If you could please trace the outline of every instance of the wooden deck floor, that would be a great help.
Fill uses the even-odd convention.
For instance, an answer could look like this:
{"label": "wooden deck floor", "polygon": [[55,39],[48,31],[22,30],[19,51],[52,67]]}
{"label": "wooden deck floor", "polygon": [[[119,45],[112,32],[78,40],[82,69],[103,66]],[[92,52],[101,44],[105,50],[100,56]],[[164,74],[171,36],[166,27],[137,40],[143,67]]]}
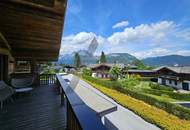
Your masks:
{"label": "wooden deck floor", "polygon": [[60,106],[60,99],[54,88],[51,86],[42,86],[37,88],[33,91],[31,95],[27,95],[21,96],[16,98],[14,103],[9,103],[5,104],[3,110],[0,110],[0,130],[64,130],[65,126],[64,112],[63,107]]}

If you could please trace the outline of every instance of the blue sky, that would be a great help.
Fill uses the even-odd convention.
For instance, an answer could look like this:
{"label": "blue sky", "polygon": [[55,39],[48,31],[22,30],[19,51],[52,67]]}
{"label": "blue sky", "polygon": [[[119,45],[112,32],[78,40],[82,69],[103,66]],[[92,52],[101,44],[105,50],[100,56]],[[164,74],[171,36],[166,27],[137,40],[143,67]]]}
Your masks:
{"label": "blue sky", "polygon": [[125,53],[129,53],[136,56],[140,58],[165,55],[171,54],[190,55],[190,0],[122,0],[68,0],[67,10],[65,19],[64,32],[62,40],[62,46],[61,53],[73,53],[71,52],[87,48],[93,38],[96,37],[99,43],[98,48],[96,52],[97,56],[102,50],[107,53],[120,52]]}

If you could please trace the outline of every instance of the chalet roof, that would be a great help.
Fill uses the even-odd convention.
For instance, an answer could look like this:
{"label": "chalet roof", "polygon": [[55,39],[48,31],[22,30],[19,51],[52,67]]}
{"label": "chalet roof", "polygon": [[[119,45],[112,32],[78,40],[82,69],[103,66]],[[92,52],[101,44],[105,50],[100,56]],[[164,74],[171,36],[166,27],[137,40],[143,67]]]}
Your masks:
{"label": "chalet roof", "polygon": [[185,66],[187,67],[167,67],[170,69],[178,73],[189,74],[190,74],[190,66]]}
{"label": "chalet roof", "polygon": [[77,68],[71,65],[65,65],[64,68]]}
{"label": "chalet roof", "polygon": [[129,69],[128,72],[134,72],[139,73],[137,72],[142,73],[146,73],[144,72],[150,73],[157,72],[154,70],[141,70],[133,69]]}
{"label": "chalet roof", "polygon": [[111,64],[107,63],[104,63],[100,64],[92,64],[88,66],[91,68],[96,68],[102,66],[106,66],[112,68],[110,67],[117,66],[118,68],[122,68],[121,69],[125,67],[125,65],[123,64]]}
{"label": "chalet roof", "polygon": [[166,66],[161,66],[163,67],[159,67],[153,70],[158,71],[165,68],[177,73],[190,74],[190,66],[176,67],[172,67],[168,66],[170,67]]}

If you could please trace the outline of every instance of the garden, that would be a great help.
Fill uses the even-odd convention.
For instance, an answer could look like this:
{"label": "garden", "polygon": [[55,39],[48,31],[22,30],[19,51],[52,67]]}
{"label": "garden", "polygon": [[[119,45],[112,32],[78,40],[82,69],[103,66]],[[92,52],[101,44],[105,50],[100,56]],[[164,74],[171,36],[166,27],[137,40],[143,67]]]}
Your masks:
{"label": "garden", "polygon": [[181,106],[174,103],[172,102],[179,101],[189,101],[190,99],[190,94],[181,94],[176,92],[171,88],[167,87],[148,81],[143,81],[140,76],[134,75],[123,77],[116,80],[110,79],[112,80],[104,80],[92,77],[87,74],[88,75],[81,75],[80,77],[87,82],[110,97],[123,106],[129,109],[137,114],[149,122],[150,122],[158,126],[163,129],[174,130],[188,130],[190,127],[190,109]]}

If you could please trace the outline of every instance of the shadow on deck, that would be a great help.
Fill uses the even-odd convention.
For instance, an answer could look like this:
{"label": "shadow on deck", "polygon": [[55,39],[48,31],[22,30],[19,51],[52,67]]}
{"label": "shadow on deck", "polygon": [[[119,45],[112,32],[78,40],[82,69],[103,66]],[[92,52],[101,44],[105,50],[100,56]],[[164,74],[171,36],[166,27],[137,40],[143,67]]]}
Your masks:
{"label": "shadow on deck", "polygon": [[41,86],[34,89],[34,91],[30,94],[32,95],[26,95],[18,97],[14,99],[14,103],[9,103],[4,106],[3,110],[0,110],[0,129],[5,130],[62,130],[66,127],[63,107],[60,106],[60,97],[56,91],[53,87],[54,86]]}

